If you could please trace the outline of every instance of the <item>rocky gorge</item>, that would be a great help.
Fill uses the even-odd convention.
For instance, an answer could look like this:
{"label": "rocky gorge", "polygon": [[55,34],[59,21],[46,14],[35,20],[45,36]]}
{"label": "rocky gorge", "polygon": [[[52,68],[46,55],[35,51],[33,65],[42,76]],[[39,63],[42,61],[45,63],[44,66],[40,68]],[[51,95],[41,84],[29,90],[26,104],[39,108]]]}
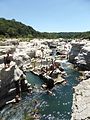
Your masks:
{"label": "rocky gorge", "polygon": [[[76,40],[68,43],[60,40],[61,39],[54,40],[50,40],[44,39],[42,40],[34,39],[29,42],[17,42],[19,41],[15,39],[11,40],[12,39],[5,41],[6,42],[0,44],[1,45],[0,48],[0,107],[4,106],[9,101],[15,98],[16,96],[17,90],[15,85],[15,81],[20,78],[22,74],[25,75],[24,73],[29,70],[33,70],[33,69],[37,72],[36,70],[43,66],[44,64],[47,68],[48,65],[46,61],[48,57],[48,62],[52,61],[52,56],[49,55],[51,55],[55,56],[55,54],[61,55],[59,57],[60,60],[66,56],[69,60],[70,62],[74,64],[75,68],[78,67],[79,69],[77,70],[83,70],[83,74],[84,78],[83,79],[78,85],[73,88],[74,90],[73,100],[72,111],[72,120],[79,120],[84,119],[89,120],[90,118],[90,113],[87,111],[90,111],[90,88],[89,90],[90,84],[90,41],[86,40],[78,41]],[[10,64],[10,68],[4,69],[3,59],[7,51],[9,51],[13,59],[12,60]],[[30,83],[26,82],[27,85],[26,85],[28,88],[29,84]],[[37,68],[36,61],[38,65],[38,67]]]}

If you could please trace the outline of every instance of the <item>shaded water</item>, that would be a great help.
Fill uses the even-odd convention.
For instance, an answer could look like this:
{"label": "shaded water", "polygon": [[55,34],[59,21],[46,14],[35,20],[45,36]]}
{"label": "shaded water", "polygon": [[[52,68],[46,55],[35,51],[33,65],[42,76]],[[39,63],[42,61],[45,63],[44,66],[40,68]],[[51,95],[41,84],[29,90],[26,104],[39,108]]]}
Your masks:
{"label": "shaded water", "polygon": [[[70,120],[71,116],[71,112],[72,112],[71,108],[72,106],[73,90],[73,86],[77,85],[78,83],[77,79],[79,76],[80,75],[79,72],[73,69],[72,70],[71,64],[65,61],[62,61],[62,65],[64,68],[67,74],[67,77],[65,79],[67,80],[67,84],[65,85],[59,85],[54,87],[52,91],[53,91],[54,95],[48,95],[46,92],[39,89],[35,89],[32,94],[22,95],[23,96],[21,102],[15,105],[13,105],[11,104],[5,107],[0,113],[1,118],[3,118],[3,120],[22,120],[25,114],[31,112],[31,111],[33,108],[33,100],[36,99],[39,103],[39,109],[41,116],[41,120]],[[33,86],[35,83],[36,87],[40,87],[43,81],[44,80],[38,79],[40,78],[36,76],[31,73],[27,73],[27,78],[29,82],[30,82]]]}

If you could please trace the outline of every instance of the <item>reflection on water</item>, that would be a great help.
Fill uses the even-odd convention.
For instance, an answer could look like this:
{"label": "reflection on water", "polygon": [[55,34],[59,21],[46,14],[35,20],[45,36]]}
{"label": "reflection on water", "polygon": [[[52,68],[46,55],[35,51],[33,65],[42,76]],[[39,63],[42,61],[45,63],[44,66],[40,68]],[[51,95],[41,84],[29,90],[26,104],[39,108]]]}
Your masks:
{"label": "reflection on water", "polygon": [[[30,113],[32,111],[33,107],[33,102],[35,98],[39,103],[39,111],[41,115],[41,120],[70,120],[71,116],[71,112],[72,112],[71,108],[72,104],[73,90],[73,86],[77,85],[78,83],[79,82],[75,79],[79,77],[79,72],[72,69],[71,64],[65,61],[63,61],[62,64],[67,74],[67,77],[65,79],[68,81],[66,85],[59,85],[54,87],[52,91],[53,91],[54,95],[51,96],[46,93],[46,92],[39,89],[38,90],[34,90],[32,94],[22,95],[22,99],[19,104],[13,105],[9,105],[4,108],[0,113],[1,118],[3,118],[3,120],[22,120],[25,114]],[[39,79],[40,78],[36,76],[31,73],[27,73],[27,78],[29,82],[30,82],[33,86],[35,82],[37,87],[41,86],[43,80]]]}

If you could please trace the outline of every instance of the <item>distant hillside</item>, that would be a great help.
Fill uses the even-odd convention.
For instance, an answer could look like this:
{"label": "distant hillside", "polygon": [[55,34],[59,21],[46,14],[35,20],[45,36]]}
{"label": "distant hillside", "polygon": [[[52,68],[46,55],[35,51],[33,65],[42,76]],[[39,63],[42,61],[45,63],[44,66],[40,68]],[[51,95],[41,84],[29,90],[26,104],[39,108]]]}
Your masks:
{"label": "distant hillside", "polygon": [[54,33],[56,32],[52,33],[48,33],[46,32],[42,33],[42,37],[45,38],[55,38],[53,39],[59,38],[72,39],[76,39],[74,38],[80,39],[78,38],[83,39],[90,39],[90,32],[89,31],[87,32],[64,32]]}
{"label": "distant hillside", "polygon": [[3,18],[0,18],[0,35],[8,37],[26,37],[24,36],[29,37],[37,37],[39,33],[40,32],[38,32],[31,27],[29,26],[27,26],[20,22],[18,22],[14,19],[10,20],[7,20]]}
{"label": "distant hillside", "polygon": [[70,39],[78,38],[82,38],[82,39],[86,38],[90,39],[90,32],[61,32],[57,33],[55,32],[51,33],[45,32],[41,32],[37,31],[31,27],[24,24],[15,20],[16,19],[8,20],[4,19],[6,18],[0,18],[0,37],[13,37],[11,38],[16,37],[22,37],[37,38],[47,38],[51,39],[60,38],[70,38],[68,39],[72,38]]}

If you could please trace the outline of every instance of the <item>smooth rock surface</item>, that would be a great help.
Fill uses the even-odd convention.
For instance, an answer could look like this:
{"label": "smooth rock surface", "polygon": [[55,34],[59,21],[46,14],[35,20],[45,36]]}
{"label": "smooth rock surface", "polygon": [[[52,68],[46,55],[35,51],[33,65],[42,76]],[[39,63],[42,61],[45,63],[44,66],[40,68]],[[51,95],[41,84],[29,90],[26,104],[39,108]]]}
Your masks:
{"label": "smooth rock surface", "polygon": [[90,120],[90,78],[86,80],[81,82],[80,83],[78,86],[74,87],[75,92],[73,96],[73,103],[72,110],[73,114],[72,112],[72,116],[71,120]]}

